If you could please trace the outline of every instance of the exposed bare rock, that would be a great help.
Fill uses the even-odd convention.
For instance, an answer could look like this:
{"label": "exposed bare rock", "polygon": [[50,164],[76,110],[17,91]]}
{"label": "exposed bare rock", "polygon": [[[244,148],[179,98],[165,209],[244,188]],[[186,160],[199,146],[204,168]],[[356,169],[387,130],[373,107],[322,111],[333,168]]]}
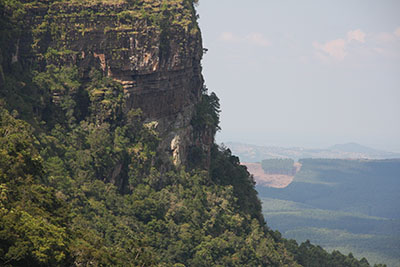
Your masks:
{"label": "exposed bare rock", "polygon": [[[193,130],[190,124],[194,109],[200,98],[203,81],[200,62],[203,54],[201,35],[196,22],[196,15],[194,9],[187,15],[187,9],[178,5],[162,12],[158,1],[148,1],[144,7],[149,14],[153,13],[159,16],[169,13],[184,19],[176,20],[169,18],[156,22],[142,16],[140,7],[131,6],[123,1],[115,4],[92,4],[54,3],[47,9],[40,6],[32,7],[30,21],[35,26],[32,34],[34,58],[43,64],[72,64],[78,66],[82,73],[87,73],[94,67],[120,83],[124,87],[125,112],[138,108],[142,110],[147,122],[154,122],[161,138],[160,151],[165,151],[175,164],[179,165],[187,161],[188,147],[201,140],[194,140]],[[214,136],[208,138],[207,143],[201,144],[209,152]],[[51,27],[44,25],[44,16],[53,23]],[[23,54],[29,54],[27,45]],[[30,40],[24,40],[26,45]]]}

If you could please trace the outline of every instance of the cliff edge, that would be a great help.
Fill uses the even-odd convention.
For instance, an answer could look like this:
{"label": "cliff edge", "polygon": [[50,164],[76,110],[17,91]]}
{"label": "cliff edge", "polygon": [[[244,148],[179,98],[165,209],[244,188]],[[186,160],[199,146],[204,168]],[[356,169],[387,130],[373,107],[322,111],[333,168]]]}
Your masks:
{"label": "cliff edge", "polygon": [[[92,69],[100,70],[104,76],[112,78],[123,86],[124,112],[140,108],[149,126],[155,129],[159,134],[160,140],[159,150],[164,152],[165,162],[170,157],[175,165],[186,164],[191,144],[199,144],[200,140],[196,140],[191,123],[196,104],[200,101],[203,85],[200,62],[203,54],[201,34],[196,21],[197,16],[192,2],[187,0],[159,1],[38,1],[25,4],[24,9],[22,31],[14,36],[13,43],[10,47],[11,57],[5,58],[10,64],[22,61],[22,64],[38,65],[43,71],[48,65],[61,66],[77,66],[81,75],[80,80],[89,80],[89,74]],[[208,155],[214,138],[206,138],[207,144],[201,145]],[[50,101],[56,102],[62,93],[54,89]]]}
{"label": "cliff edge", "polygon": [[254,187],[254,179],[231,152],[214,144],[214,136],[219,127],[219,99],[213,92],[209,94],[203,84],[200,61],[203,52],[193,0],[34,0],[0,0],[0,266],[293,266],[369,266],[335,252],[330,254],[308,243],[299,246],[295,241],[287,241],[267,227],[261,212],[261,205]]}

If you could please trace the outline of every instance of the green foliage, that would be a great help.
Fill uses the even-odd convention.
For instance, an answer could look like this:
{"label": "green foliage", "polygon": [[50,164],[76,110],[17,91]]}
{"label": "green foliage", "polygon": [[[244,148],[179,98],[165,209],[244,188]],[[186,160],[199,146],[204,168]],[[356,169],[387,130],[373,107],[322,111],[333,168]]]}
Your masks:
{"label": "green foliage", "polygon": [[111,122],[116,121],[121,118],[122,114],[123,94],[123,90],[122,85],[108,77],[102,77],[100,72],[92,69],[90,76],[91,81],[87,85],[86,89],[88,92],[89,98],[91,102],[90,111],[93,114],[95,114],[95,123],[100,124],[104,122]]}
{"label": "green foliage", "polygon": [[[162,161],[158,149],[159,137],[154,130],[146,126],[140,110],[126,111],[122,86],[94,69],[89,72],[65,63],[67,58],[77,54],[65,48],[65,43],[70,37],[64,19],[76,20],[81,35],[93,30],[93,24],[103,12],[116,17],[115,28],[133,23],[139,18],[145,20],[147,25],[161,31],[160,52],[167,58],[170,39],[169,31],[173,26],[185,31],[198,28],[192,0],[154,1],[129,1],[129,6],[118,14],[114,6],[126,2],[109,0],[91,1],[28,1],[4,0],[0,2],[1,20],[1,96],[5,103],[0,108],[0,265],[7,266],[271,266],[298,266],[278,234],[272,232],[265,226],[252,177],[229,150],[214,145],[212,149],[210,170],[185,171],[185,167],[175,168]],[[37,57],[31,62],[25,59],[11,64],[11,55],[16,52],[16,42],[23,30],[22,17],[36,8],[46,10],[45,21],[32,30],[33,48]],[[192,121],[196,139],[204,131],[212,137],[219,128],[219,104],[217,96],[204,91]],[[49,48],[44,44],[49,37],[55,45]]]}
{"label": "green foliage", "polygon": [[[66,122],[66,125],[72,126],[76,122],[75,114],[76,102],[73,98],[73,96],[77,95],[79,89],[81,85],[78,75],[78,69],[75,67],[70,67],[64,66],[60,68],[53,65],[47,65],[45,72],[39,72],[35,71],[33,74],[32,83],[36,88],[40,88],[38,93],[40,94],[41,106],[46,109],[42,118],[49,123],[62,122]],[[46,114],[48,112],[58,113],[57,116]]]}
{"label": "green foliage", "polygon": [[[219,119],[220,107],[219,100],[215,93],[208,94],[207,88],[204,87],[201,96],[200,101],[196,104],[193,116],[192,117],[191,122],[194,132],[194,138],[198,140],[203,140],[200,142],[204,142],[204,140],[213,140],[213,137],[218,130],[220,129],[219,124]],[[209,168],[209,163],[210,151],[207,151],[200,145],[193,144],[190,148],[188,155],[188,168]]]}
{"label": "green foliage", "polygon": [[16,53],[16,45],[17,41],[21,34],[23,30],[23,19],[26,13],[25,7],[20,1],[16,0],[2,0],[0,3],[0,49],[0,53],[1,57],[0,61],[0,65],[3,65],[4,70],[8,71],[11,67],[10,64],[12,55]]}
{"label": "green foliage", "polygon": [[68,254],[69,236],[66,227],[68,221],[65,203],[57,199],[53,189],[42,184],[44,182],[42,160],[33,144],[37,142],[33,136],[31,128],[27,123],[13,118],[7,111],[0,107],[0,226],[0,263],[4,265],[17,266],[31,264],[43,264],[48,265],[64,263]]}
{"label": "green foliage", "polygon": [[288,249],[292,252],[295,257],[296,261],[303,266],[310,267],[318,267],[322,266],[327,267],[334,267],[338,266],[349,267],[366,267],[370,266],[367,260],[364,258],[360,260],[355,259],[351,253],[347,256],[344,255],[337,251],[333,251],[332,253],[328,253],[319,246],[312,245],[309,240],[299,245],[297,243],[295,240],[287,240],[286,243]]}
{"label": "green foliage", "polygon": [[220,148],[216,145],[212,148],[211,155],[210,175],[214,182],[218,184],[233,186],[233,192],[238,201],[239,210],[248,214],[253,218],[256,218],[262,224],[264,220],[261,214],[261,203],[257,197],[257,193],[254,187],[255,183],[253,177],[250,175],[245,166],[241,165],[238,157],[232,155],[230,150],[225,148]]}
{"label": "green foliage", "polygon": [[219,128],[219,119],[220,107],[219,100],[215,93],[213,92],[210,94],[207,93],[207,88],[204,88],[202,93],[200,102],[196,106],[196,110],[191,122],[194,128],[195,132],[198,133],[210,129],[214,135]]}
{"label": "green foliage", "polygon": [[[124,266],[128,263],[135,265],[148,265],[163,264],[168,266],[177,263],[188,265],[207,264],[240,266],[245,265],[287,262],[291,262],[290,258],[284,258],[284,248],[276,244],[274,240],[257,220],[252,220],[248,212],[238,210],[237,206],[238,200],[234,197],[238,184],[233,186],[216,182],[216,178],[210,179],[206,172],[188,173],[182,170],[162,174],[153,168],[142,173],[137,170],[149,168],[146,149],[156,148],[151,145],[152,135],[140,123],[140,112],[131,112],[122,125],[112,130],[111,126],[105,123],[96,126],[88,122],[83,121],[69,130],[59,125],[46,135],[40,135],[38,146],[44,159],[43,166],[38,169],[37,174],[48,178],[44,182],[57,191],[56,196],[70,204],[70,220],[60,220],[68,226],[69,232],[57,225],[41,223],[41,217],[24,213],[20,215],[20,221],[13,217],[3,217],[2,224],[6,230],[5,240],[12,239],[11,233],[19,233],[14,237],[15,245],[3,250],[17,263],[27,261],[30,255],[45,264],[63,264],[69,261],[84,265],[88,264]],[[107,173],[118,161],[131,166],[125,174],[129,176],[129,172],[134,171],[136,177],[131,185],[129,194],[120,194],[118,188],[106,181]],[[220,153],[217,162],[231,161],[230,156]],[[9,199],[7,193],[8,187],[2,187],[2,199]],[[47,233],[38,239],[31,232]],[[27,140],[26,147],[34,141],[24,137],[16,140]],[[54,192],[40,202],[48,203]],[[11,221],[18,222],[19,228],[11,227]],[[55,211],[51,209],[51,215],[57,219]],[[30,241],[29,250],[23,245]],[[3,120],[5,125],[11,125],[10,121]],[[233,168],[241,167],[232,161]],[[8,166],[10,162],[5,162],[3,166]],[[33,228],[37,224],[42,228]],[[31,191],[37,188],[30,186]]]}

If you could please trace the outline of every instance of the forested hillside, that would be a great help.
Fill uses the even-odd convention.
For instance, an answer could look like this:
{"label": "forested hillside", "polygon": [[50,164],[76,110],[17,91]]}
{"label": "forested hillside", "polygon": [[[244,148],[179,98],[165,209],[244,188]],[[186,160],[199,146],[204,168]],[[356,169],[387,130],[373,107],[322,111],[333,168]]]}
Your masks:
{"label": "forested hillside", "polygon": [[369,266],[366,259],[359,260],[336,252],[330,254],[308,242],[299,245],[294,241],[287,241],[266,226],[252,177],[229,150],[212,143],[219,121],[219,103],[215,94],[209,94],[202,83],[198,56],[202,51],[193,0],[158,1],[154,0],[86,1],[36,1],[0,0],[0,258],[0,265],[5,266],[310,266]]}
{"label": "forested hillside", "polygon": [[296,172],[296,168],[294,165],[294,159],[278,158],[276,159],[266,159],[261,161],[261,164],[263,169],[266,174],[275,174],[294,175]]}

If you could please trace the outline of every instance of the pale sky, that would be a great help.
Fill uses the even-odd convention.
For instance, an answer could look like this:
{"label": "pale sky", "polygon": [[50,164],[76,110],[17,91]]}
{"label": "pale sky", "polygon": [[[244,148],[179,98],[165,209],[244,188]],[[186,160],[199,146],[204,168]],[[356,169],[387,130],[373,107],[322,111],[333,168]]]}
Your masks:
{"label": "pale sky", "polygon": [[203,74],[208,88],[219,96],[222,110],[221,119],[222,131],[217,134],[217,142],[237,141],[261,145],[317,147],[322,148],[339,143],[354,142],[380,149],[400,152],[400,1],[378,0],[342,0],[338,1],[318,0],[200,0],[197,9],[199,15],[204,47],[209,49],[203,60]]}

